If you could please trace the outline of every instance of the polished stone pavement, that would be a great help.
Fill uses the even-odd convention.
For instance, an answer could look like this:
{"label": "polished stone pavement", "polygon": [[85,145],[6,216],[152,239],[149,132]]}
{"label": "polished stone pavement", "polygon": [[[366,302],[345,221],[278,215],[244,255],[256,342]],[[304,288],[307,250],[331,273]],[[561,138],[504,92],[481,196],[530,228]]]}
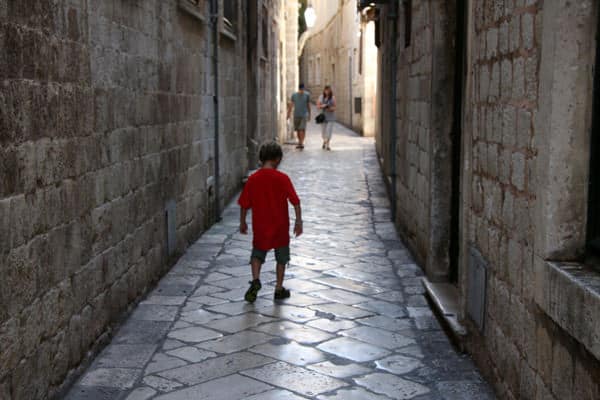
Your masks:
{"label": "polished stone pavement", "polygon": [[67,399],[187,400],[208,399],[288,400],[305,399],[337,400],[390,399],[494,399],[493,394],[470,359],[453,348],[425,300],[420,279],[422,273],[398,237],[389,216],[389,207],[372,140],[360,137],[336,124],[331,152],[321,151],[318,127],[309,123],[308,145],[304,151],[289,149],[280,168],[291,176],[301,199],[304,213],[304,235],[291,241],[292,257],[285,284],[292,292],[292,298],[280,303],[273,302],[274,266],[272,253],[262,270],[263,288],[255,305],[246,304],[242,299],[250,278],[249,257],[252,238],[238,233],[238,208],[234,202],[224,211],[223,220],[208,231],[194,244],[132,314],[68,394]]}

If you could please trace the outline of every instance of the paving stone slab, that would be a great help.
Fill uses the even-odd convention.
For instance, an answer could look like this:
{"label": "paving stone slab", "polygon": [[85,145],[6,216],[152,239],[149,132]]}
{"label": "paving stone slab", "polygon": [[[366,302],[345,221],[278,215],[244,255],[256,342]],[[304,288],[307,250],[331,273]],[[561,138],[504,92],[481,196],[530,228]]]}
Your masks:
{"label": "paving stone slab", "polygon": [[112,344],[105,348],[95,361],[95,366],[107,368],[113,367],[128,368],[143,368],[153,355],[157,345],[130,345],[126,344],[124,345]]}
{"label": "paving stone slab", "polygon": [[358,304],[355,307],[375,312],[376,313],[388,316],[388,317],[399,318],[406,317],[407,313],[404,307],[395,304],[380,300],[374,300]]}
{"label": "paving stone slab", "polygon": [[401,375],[409,373],[423,365],[420,360],[416,358],[399,355],[394,355],[381,360],[375,361],[377,368],[381,369],[396,375]]}
{"label": "paving stone slab", "polygon": [[161,353],[156,353],[144,371],[144,375],[147,375],[162,371],[179,367],[187,364],[186,362],[178,358],[174,357]]}
{"label": "paving stone slab", "polygon": [[341,335],[351,337],[355,339],[381,347],[392,350],[398,349],[409,345],[416,344],[415,340],[409,337],[396,333],[381,329],[365,326],[360,326],[346,331],[340,332]]}
{"label": "paving stone slab", "polygon": [[162,349],[166,351],[169,350],[176,349],[176,348],[185,346],[186,344],[177,340],[171,339],[166,339],[163,344],[163,345]]}
{"label": "paving stone slab", "polygon": [[277,362],[263,367],[242,372],[243,374],[264,382],[307,396],[315,396],[319,394],[331,391],[348,385],[347,383],[325,375],[296,366],[291,365],[284,362]]}
{"label": "paving stone slab", "polygon": [[200,327],[190,327],[182,329],[176,330],[169,333],[167,337],[174,339],[179,340],[183,342],[194,343],[198,343],[209,340],[217,338],[223,336],[221,333],[204,328]]}
{"label": "paving stone slab", "polygon": [[171,324],[170,322],[150,321],[144,321],[129,319],[118,331],[113,340],[113,344],[153,344],[162,341],[169,331]]}
{"label": "paving stone slab", "polygon": [[374,346],[360,341],[349,338],[338,338],[321,344],[317,346],[319,349],[335,355],[341,357],[358,362],[370,361],[388,356],[389,352],[383,348]]}
{"label": "paving stone slab", "polygon": [[321,304],[329,302],[328,300],[321,298],[312,296],[313,293],[310,295],[305,294],[296,292],[294,292],[289,299],[281,300],[277,301],[277,304],[293,305],[301,307],[304,307],[317,304]]}
{"label": "paving stone slab", "polygon": [[310,365],[308,365],[307,368],[326,375],[342,379],[360,375],[366,374],[372,371],[372,369],[358,364],[353,363],[343,364],[335,364],[330,361],[323,362]]}
{"label": "paving stone slab", "polygon": [[278,344],[267,343],[253,347],[250,351],[296,365],[305,365],[319,362],[325,359],[325,355],[321,352],[313,347],[303,346],[295,342],[288,343]]}
{"label": "paving stone slab", "polygon": [[269,323],[253,329],[259,331],[269,334],[289,339],[302,344],[309,344],[316,343],[331,339],[333,336],[321,330],[313,328],[309,326],[288,321],[279,321],[277,322]]}
{"label": "paving stone slab", "polygon": [[274,318],[268,317],[256,313],[250,312],[240,315],[221,319],[216,321],[212,321],[209,325],[211,329],[217,330],[230,333],[234,333],[258,326],[259,325],[274,321]]}
{"label": "paving stone slab", "polygon": [[150,296],[139,304],[144,305],[162,305],[177,306],[181,305],[186,301],[187,297],[185,296],[169,296],[153,295],[155,296]]}
{"label": "paving stone slab", "polygon": [[276,389],[272,390],[251,396],[244,400],[305,400],[305,397],[301,397],[293,393],[286,390]]}
{"label": "paving stone slab", "polygon": [[257,354],[247,352],[243,352],[206,360],[202,362],[162,372],[157,374],[164,378],[176,380],[187,385],[193,385],[248,369],[257,367],[274,362],[274,360]]}
{"label": "paving stone slab", "polygon": [[148,400],[152,398],[157,393],[154,389],[147,387],[139,387],[134,390],[127,396],[125,400]]}
{"label": "paving stone slab", "polygon": [[193,387],[177,391],[161,396],[156,397],[155,400],[225,400],[241,400],[258,393],[264,392],[273,388],[267,384],[239,375],[235,374],[229,376],[194,386]]}
{"label": "paving stone slab", "polygon": [[317,318],[315,311],[308,308],[294,306],[290,305],[269,304],[258,309],[260,313],[280,319],[285,319],[300,323],[308,321]]}
{"label": "paving stone slab", "polygon": [[446,381],[442,382],[438,382],[436,386],[441,395],[442,399],[447,400],[469,400],[473,399],[482,400],[496,400],[495,396],[488,386],[482,382],[466,381]]}
{"label": "paving stone slab", "polygon": [[142,372],[141,369],[115,368],[97,368],[89,371],[83,376],[79,383],[80,386],[93,386],[122,389],[128,389],[133,387],[137,379],[141,376]]}
{"label": "paving stone slab", "polygon": [[174,321],[176,317],[180,307],[174,306],[169,306],[149,304],[147,305],[140,304],[131,315],[131,319],[135,320],[152,321]]}
{"label": "paving stone slab", "polygon": [[72,388],[64,400],[117,400],[123,398],[127,392],[123,390],[125,389],[120,389],[112,387],[95,387],[81,386],[77,385]]}
{"label": "paving stone slab", "polygon": [[352,305],[366,302],[371,300],[371,298],[347,291],[338,289],[329,289],[327,290],[319,291],[312,293],[315,296],[317,296],[330,301],[331,302],[340,303],[348,305]]}
{"label": "paving stone slab", "polygon": [[199,297],[209,295],[220,292],[222,292],[226,289],[216,286],[215,286],[204,284],[206,285],[202,285],[196,289],[196,291],[192,294],[191,298]]}
{"label": "paving stone slab", "polygon": [[183,308],[182,311],[189,311],[194,309],[226,303],[227,300],[215,297],[204,295],[206,296],[201,296],[195,297],[190,299],[186,305],[186,308],[190,304],[190,309]]}
{"label": "paving stone slab", "polygon": [[391,374],[383,373],[376,373],[365,376],[366,377],[354,378],[355,382],[373,392],[383,394],[393,399],[398,400],[412,399],[418,396],[426,394],[430,392],[430,389],[423,385]]}
{"label": "paving stone slab", "polygon": [[221,319],[226,317],[227,315],[212,312],[201,309],[195,309],[197,310],[186,311],[181,314],[181,321],[187,322],[191,324],[204,324],[210,321]]}
{"label": "paving stone slab", "polygon": [[361,294],[370,295],[376,294],[385,291],[384,289],[375,287],[373,286],[363,285],[352,280],[338,277],[324,277],[322,278],[315,278],[314,281],[321,283],[325,285]]}
{"label": "paving stone slab", "polygon": [[329,303],[327,304],[322,304],[310,306],[311,309],[327,314],[333,314],[336,318],[349,319],[354,319],[366,317],[375,314],[371,311],[370,311],[343,304],[335,303]]}
{"label": "paving stone slab", "polygon": [[322,395],[317,397],[318,400],[389,400],[390,398],[386,396],[373,393],[366,390],[362,388],[354,388],[350,389],[342,389],[338,390],[335,394],[327,395]]}
{"label": "paving stone slab", "polygon": [[402,291],[394,290],[390,290],[392,291],[388,291],[374,295],[375,298],[386,301],[398,304],[400,304],[404,303],[405,299],[404,295]]}
{"label": "paving stone slab", "polygon": [[339,319],[333,319],[335,320],[320,318],[322,319],[313,320],[306,323],[306,325],[332,333],[338,332],[338,331],[350,329],[357,326],[357,324],[351,320]]}
{"label": "paving stone slab", "polygon": [[191,346],[186,346],[167,352],[168,355],[179,358],[192,363],[197,363],[204,360],[217,356],[217,354],[206,350]]}
{"label": "paving stone slab", "polygon": [[383,329],[394,332],[401,332],[407,330],[413,329],[413,323],[411,319],[405,318],[400,319],[398,318],[391,318],[387,316],[383,315],[376,315],[370,317],[362,318],[355,321],[363,325],[365,325]]}
{"label": "paving stone slab", "polygon": [[243,331],[232,335],[228,335],[215,340],[205,342],[198,344],[198,347],[210,351],[226,354],[248,349],[258,344],[264,343],[274,338],[261,332]]}
{"label": "paving stone slab", "polygon": [[183,386],[181,383],[156,376],[150,376],[144,377],[143,382],[144,384],[149,386],[161,392],[169,392],[174,390]]}

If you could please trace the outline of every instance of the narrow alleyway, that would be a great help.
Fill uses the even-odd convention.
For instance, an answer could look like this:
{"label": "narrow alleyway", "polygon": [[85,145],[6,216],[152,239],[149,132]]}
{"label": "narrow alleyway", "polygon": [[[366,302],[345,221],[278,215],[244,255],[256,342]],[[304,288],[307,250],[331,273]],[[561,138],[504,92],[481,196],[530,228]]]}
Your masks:
{"label": "narrow alleyway", "polygon": [[238,234],[238,208],[234,202],[225,210],[222,222],[214,226],[193,245],[146,299],[141,303],[67,396],[67,400],[100,399],[220,400],[363,399],[490,399],[494,398],[471,361],[454,350],[427,305],[420,280],[421,273],[398,238],[389,217],[389,206],[371,139],[362,138],[337,124],[330,152],[321,151],[319,129],[311,123],[308,134],[308,145],[303,152],[292,150],[286,153],[282,169],[291,176],[303,203],[305,235],[292,241],[292,260],[285,285],[292,290],[292,298],[277,305],[272,301],[274,276],[272,253],[262,273],[263,288],[255,305],[248,305],[242,300],[251,275],[248,263],[251,237]]}

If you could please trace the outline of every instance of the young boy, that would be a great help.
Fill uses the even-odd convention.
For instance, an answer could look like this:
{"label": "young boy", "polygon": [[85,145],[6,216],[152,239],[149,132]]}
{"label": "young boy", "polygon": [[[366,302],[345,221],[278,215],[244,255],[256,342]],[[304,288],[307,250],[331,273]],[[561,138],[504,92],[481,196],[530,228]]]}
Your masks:
{"label": "young boy", "polygon": [[241,234],[247,234],[246,214],[248,210],[252,208],[253,248],[250,262],[252,270],[253,279],[248,290],[245,295],[245,300],[252,303],[256,300],[258,292],[261,288],[260,271],[269,250],[275,249],[276,267],[276,286],[274,296],[276,300],[290,298],[290,291],[282,287],[286,265],[290,260],[290,253],[289,244],[290,240],[289,227],[288,200],[294,207],[296,218],[294,232],[297,237],[303,233],[300,202],[289,176],[277,170],[283,155],[281,147],[276,142],[270,142],[262,145],[259,151],[259,158],[263,167],[250,176],[238,201],[241,208],[240,229]]}

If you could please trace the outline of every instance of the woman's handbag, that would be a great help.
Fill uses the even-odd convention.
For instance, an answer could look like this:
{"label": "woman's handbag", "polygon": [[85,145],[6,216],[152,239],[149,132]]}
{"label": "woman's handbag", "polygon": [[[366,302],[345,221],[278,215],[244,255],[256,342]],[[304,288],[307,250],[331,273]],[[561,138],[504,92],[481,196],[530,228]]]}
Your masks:
{"label": "woman's handbag", "polygon": [[315,121],[317,124],[321,124],[321,123],[325,122],[326,117],[325,117],[324,113],[320,113],[315,117]]}

